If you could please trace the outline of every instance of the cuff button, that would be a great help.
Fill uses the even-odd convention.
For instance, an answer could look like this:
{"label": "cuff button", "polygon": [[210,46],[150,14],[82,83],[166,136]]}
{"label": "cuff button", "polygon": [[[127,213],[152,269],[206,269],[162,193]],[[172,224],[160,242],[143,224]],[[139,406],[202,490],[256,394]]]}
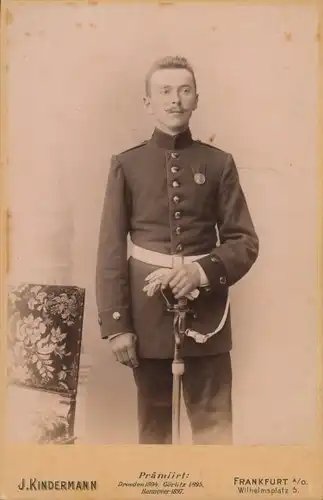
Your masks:
{"label": "cuff button", "polygon": [[226,278],[222,276],[221,278],[220,276],[220,284],[225,285],[226,283]]}
{"label": "cuff button", "polygon": [[115,320],[119,320],[121,316],[119,312],[114,312],[112,315],[113,319]]}
{"label": "cuff button", "polygon": [[100,316],[98,318],[98,323],[101,327],[102,323],[102,320]]}

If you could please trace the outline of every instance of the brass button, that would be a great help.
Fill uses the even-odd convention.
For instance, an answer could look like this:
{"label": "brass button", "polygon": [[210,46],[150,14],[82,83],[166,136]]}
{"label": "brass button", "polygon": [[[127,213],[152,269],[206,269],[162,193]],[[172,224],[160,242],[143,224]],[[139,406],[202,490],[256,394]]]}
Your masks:
{"label": "brass button", "polygon": [[171,169],[171,171],[173,174],[178,173],[179,169],[177,166],[172,166]]}
{"label": "brass button", "polygon": [[175,195],[173,198],[173,202],[176,204],[178,204],[180,200],[179,196]]}
{"label": "brass button", "polygon": [[177,252],[182,252],[183,248],[181,244],[179,244],[178,246],[177,244],[176,251]]}
{"label": "brass button", "polygon": [[181,233],[181,227],[179,226],[177,227],[176,227],[175,231],[176,235],[180,235]]}
{"label": "brass button", "polygon": [[179,157],[179,154],[174,152],[171,153],[171,158],[175,159]]}
{"label": "brass button", "polygon": [[176,211],[174,215],[175,219],[177,219],[177,220],[181,218],[181,212],[177,211]]}
{"label": "brass button", "polygon": [[172,186],[175,188],[179,188],[180,186],[179,182],[177,181],[173,181]]}
{"label": "brass button", "polygon": [[211,261],[215,263],[215,262],[219,262],[218,261],[217,257],[213,256],[209,257],[211,258]]}
{"label": "brass button", "polygon": [[121,315],[120,313],[116,311],[116,312],[113,313],[112,316],[114,320],[119,320],[121,316]]}
{"label": "brass button", "polygon": [[102,323],[102,320],[100,316],[98,316],[98,323],[101,327]]}
{"label": "brass button", "polygon": [[220,284],[225,285],[226,283],[226,279],[223,275],[221,278],[220,276]]}

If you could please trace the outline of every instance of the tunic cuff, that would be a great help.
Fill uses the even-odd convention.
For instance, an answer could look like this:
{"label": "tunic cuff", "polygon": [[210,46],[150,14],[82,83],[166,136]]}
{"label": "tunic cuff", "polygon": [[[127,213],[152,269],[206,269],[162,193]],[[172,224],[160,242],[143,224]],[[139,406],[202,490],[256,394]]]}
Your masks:
{"label": "tunic cuff", "polygon": [[209,285],[212,291],[221,292],[227,292],[228,286],[226,272],[224,265],[216,255],[212,254],[208,256],[198,260],[199,265],[201,266],[204,272],[208,279]]}
{"label": "tunic cuff", "polygon": [[100,326],[102,338],[108,338],[113,335],[120,334],[118,333],[125,332],[134,333],[133,330],[130,317],[130,312],[128,307],[118,307],[112,308],[99,312],[98,317],[98,322]]}

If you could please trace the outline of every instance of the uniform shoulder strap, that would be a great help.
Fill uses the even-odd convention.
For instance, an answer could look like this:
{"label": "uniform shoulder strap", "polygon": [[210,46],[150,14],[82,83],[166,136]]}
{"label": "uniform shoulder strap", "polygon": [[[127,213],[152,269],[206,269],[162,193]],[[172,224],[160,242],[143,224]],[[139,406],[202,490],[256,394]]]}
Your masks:
{"label": "uniform shoulder strap", "polygon": [[143,146],[149,142],[146,140],[136,145],[121,152],[120,154],[123,154],[137,149]]}
{"label": "uniform shoulder strap", "polygon": [[212,144],[207,143],[200,140],[195,140],[196,143],[200,144],[209,148],[215,150],[219,151],[224,152],[224,151],[217,147]]}

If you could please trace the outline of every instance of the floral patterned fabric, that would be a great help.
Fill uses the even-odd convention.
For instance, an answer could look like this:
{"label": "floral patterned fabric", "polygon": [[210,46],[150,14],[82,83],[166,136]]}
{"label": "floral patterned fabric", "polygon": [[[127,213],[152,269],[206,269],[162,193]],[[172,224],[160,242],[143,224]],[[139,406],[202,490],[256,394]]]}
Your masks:
{"label": "floral patterned fabric", "polygon": [[84,309],[85,290],[77,287],[23,284],[9,289],[8,318],[8,381],[12,383],[69,395],[75,394],[77,389],[79,362],[81,347],[82,329]]}

